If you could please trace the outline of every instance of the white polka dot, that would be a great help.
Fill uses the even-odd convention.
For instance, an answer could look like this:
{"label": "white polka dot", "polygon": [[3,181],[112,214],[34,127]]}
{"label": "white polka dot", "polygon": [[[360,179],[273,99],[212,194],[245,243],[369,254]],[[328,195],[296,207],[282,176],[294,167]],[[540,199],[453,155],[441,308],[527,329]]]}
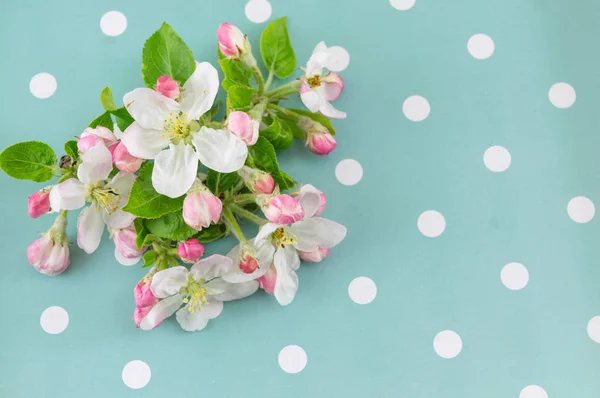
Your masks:
{"label": "white polka dot", "polygon": [[344,185],[348,185],[348,186],[357,184],[361,180],[363,176],[363,169],[360,163],[353,159],[344,159],[338,163],[335,170],[335,174],[338,181]]}
{"label": "white polka dot", "polygon": [[600,315],[594,317],[588,322],[587,327],[587,331],[589,336],[594,342],[599,343],[600,343]]}
{"label": "white polka dot", "polygon": [[42,312],[40,319],[40,324],[44,331],[50,334],[58,334],[64,331],[67,327],[69,323],[69,316],[66,310],[61,307],[57,306],[49,307]]}
{"label": "white polka dot", "polygon": [[519,395],[519,398],[548,398],[548,396],[546,392],[542,387],[535,385],[529,385],[522,389]]}
{"label": "white polka dot", "polygon": [[332,55],[330,60],[327,64],[327,68],[334,72],[339,72],[345,70],[348,66],[350,62],[350,56],[346,49],[342,47],[338,46],[333,46],[328,49]]}
{"label": "white polka dot", "polygon": [[303,348],[299,346],[295,345],[288,345],[282,349],[279,353],[278,358],[278,362],[281,369],[288,373],[295,374],[301,372],[305,367],[307,363],[307,355]]}
{"label": "white polka dot", "polygon": [[502,172],[508,169],[511,163],[511,156],[508,150],[501,146],[493,146],[488,148],[485,152],[483,157],[485,166],[490,170],[494,172]]}
{"label": "white polka dot", "polygon": [[245,7],[245,14],[248,19],[252,22],[257,23],[262,23],[268,20],[271,16],[272,12],[272,8],[270,2],[266,0],[249,0]]}
{"label": "white polka dot", "polygon": [[416,1],[417,0],[390,0],[390,3],[395,9],[403,11],[408,10],[413,7]]}
{"label": "white polka dot", "polygon": [[143,361],[139,360],[134,360],[127,363],[124,367],[122,371],[122,379],[126,386],[132,389],[138,389],[142,388],[146,386],[150,380],[151,376],[151,370],[147,363]]}
{"label": "white polka dot", "polygon": [[493,42],[492,38],[485,34],[480,33],[472,36],[468,41],[467,45],[469,53],[475,58],[481,60],[489,58],[494,53],[495,47],[494,40]]}
{"label": "white polka dot", "polygon": [[377,294],[377,287],[374,281],[367,277],[362,276],[354,279],[350,282],[348,289],[348,293],[350,297],[355,303],[360,304],[368,304],[372,302],[375,298]]}
{"label": "white polka dot", "polygon": [[529,274],[527,269],[522,264],[518,263],[509,263],[504,266],[501,271],[501,281],[508,289],[513,290],[519,290],[523,288],[527,285],[529,278]]}
{"label": "white polka dot", "polygon": [[55,92],[57,88],[57,82],[54,76],[48,73],[43,72],[37,74],[31,78],[29,85],[30,91],[34,96],[41,99],[45,99],[51,97]]}
{"label": "white polka dot", "polygon": [[588,198],[583,196],[579,196],[571,199],[568,204],[567,209],[568,214],[570,218],[574,221],[578,223],[586,223],[592,220],[595,214],[595,207],[593,202]]}
{"label": "white polka dot", "polygon": [[420,232],[424,235],[428,237],[437,237],[443,233],[445,229],[446,225],[444,216],[440,213],[434,210],[429,210],[424,212],[419,216],[418,221],[418,228]]}
{"label": "white polka dot", "polygon": [[446,359],[450,359],[455,357],[461,352],[462,348],[462,341],[460,337],[456,332],[449,330],[445,330],[438,333],[435,337],[433,342],[433,346],[436,353],[441,357]]}
{"label": "white polka dot", "polygon": [[127,26],[127,19],[124,14],[118,11],[109,11],[103,15],[100,22],[100,26],[103,33],[109,36],[119,36],[126,30]]}
{"label": "white polka dot", "polygon": [[427,99],[421,96],[415,95],[416,96],[411,96],[406,99],[403,104],[403,112],[406,117],[410,120],[415,122],[419,122],[425,120],[429,116],[430,112],[430,105]]}
{"label": "white polka dot", "polygon": [[570,84],[561,82],[555,84],[550,88],[549,93],[549,97],[550,101],[555,107],[560,108],[568,108],[572,106],[575,102],[576,98],[576,93],[574,88]]}

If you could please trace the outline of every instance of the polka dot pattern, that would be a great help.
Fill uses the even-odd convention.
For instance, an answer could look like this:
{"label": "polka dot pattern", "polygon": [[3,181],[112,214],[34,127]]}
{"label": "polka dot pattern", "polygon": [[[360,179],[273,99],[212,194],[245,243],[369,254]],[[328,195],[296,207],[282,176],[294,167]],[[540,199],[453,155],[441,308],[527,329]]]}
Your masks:
{"label": "polka dot pattern", "polygon": [[595,214],[595,206],[593,202],[588,198],[583,196],[578,196],[571,199],[568,203],[567,208],[567,212],[569,216],[574,222],[579,223],[586,223],[590,222],[593,218]]}
{"label": "polka dot pattern", "polygon": [[440,236],[444,231],[446,227],[445,219],[443,215],[437,211],[433,210],[429,210],[424,212],[419,216],[418,221],[418,228],[421,233],[426,236],[432,238]]}
{"label": "polka dot pattern", "polygon": [[42,99],[46,99],[52,96],[55,92],[57,88],[57,82],[54,76],[46,72],[42,72],[37,74],[31,78],[29,85],[30,92],[36,97]]}
{"label": "polka dot pattern", "polygon": [[600,343],[600,315],[594,317],[588,322],[587,327],[587,331],[589,336],[594,342],[599,343]]}
{"label": "polka dot pattern", "polygon": [[295,345],[288,345],[281,350],[278,356],[278,362],[281,369],[287,373],[296,374],[302,371],[306,367],[307,363],[307,355],[305,351],[302,347]]}
{"label": "polka dot pattern", "polygon": [[42,312],[40,319],[40,324],[42,328],[46,333],[51,334],[59,334],[63,332],[67,327],[69,323],[69,316],[67,312],[64,308],[57,306],[49,307]]}
{"label": "polka dot pattern", "polygon": [[355,303],[360,304],[368,304],[372,302],[375,298],[377,294],[377,287],[374,281],[367,277],[361,276],[363,277],[358,277],[351,281],[348,288],[348,293],[350,297]]}
{"label": "polka dot pattern", "polygon": [[340,72],[345,70],[349,66],[350,60],[350,56],[347,50],[342,47],[338,46],[333,46],[329,48],[331,55],[331,60],[327,65],[330,70],[334,72]]}
{"label": "polka dot pattern", "polygon": [[550,101],[555,107],[560,108],[568,108],[572,106],[575,102],[576,98],[576,93],[574,88],[568,83],[561,82],[555,84],[550,88],[549,93],[549,97]]}
{"label": "polka dot pattern", "polygon": [[345,159],[338,163],[335,170],[335,174],[338,181],[344,185],[348,185],[349,186],[357,184],[361,180],[363,176],[363,169],[361,164],[357,161],[353,159]]}
{"label": "polka dot pattern", "polygon": [[491,171],[496,172],[501,172],[506,171],[509,167],[511,163],[512,159],[510,154],[508,150],[501,146],[492,146],[485,151],[484,156],[484,163],[487,168]]}
{"label": "polka dot pattern", "polygon": [[405,11],[411,9],[415,4],[416,0],[390,0],[390,4],[396,9],[401,11]]}
{"label": "polka dot pattern", "polygon": [[139,360],[134,360],[127,363],[124,367],[122,371],[122,380],[126,386],[132,389],[140,389],[146,386],[149,382],[151,378],[151,370],[147,363],[143,361]]}
{"label": "polka dot pattern", "polygon": [[100,21],[100,26],[103,33],[108,36],[118,36],[124,33],[127,27],[127,19],[124,14],[118,11],[110,11],[103,15]]}
{"label": "polka dot pattern", "polygon": [[246,3],[245,10],[245,14],[248,20],[255,23],[263,23],[267,21],[271,17],[272,11],[272,7],[270,2],[266,0],[251,0]]}
{"label": "polka dot pattern", "polygon": [[414,122],[419,122],[425,120],[429,115],[431,110],[430,105],[427,99],[421,96],[415,95],[416,96],[411,96],[406,99],[403,104],[403,112],[407,119]]}
{"label": "polka dot pattern", "polygon": [[495,46],[494,42],[491,37],[485,34],[479,33],[474,35],[468,40],[467,47],[470,54],[475,58],[479,60],[483,60],[491,57],[495,50]]}
{"label": "polka dot pattern", "polygon": [[433,346],[436,354],[445,359],[450,359],[454,358],[459,355],[462,349],[462,340],[460,336],[455,332],[451,330],[445,330],[438,333],[435,337],[433,342]]}
{"label": "polka dot pattern", "polygon": [[519,395],[519,398],[548,398],[548,396],[545,390],[541,387],[537,385],[529,385],[522,389]]}
{"label": "polka dot pattern", "polygon": [[513,290],[520,290],[524,288],[527,284],[529,280],[529,275],[528,271],[522,264],[518,263],[509,263],[504,266],[501,271],[501,281],[508,289]]}

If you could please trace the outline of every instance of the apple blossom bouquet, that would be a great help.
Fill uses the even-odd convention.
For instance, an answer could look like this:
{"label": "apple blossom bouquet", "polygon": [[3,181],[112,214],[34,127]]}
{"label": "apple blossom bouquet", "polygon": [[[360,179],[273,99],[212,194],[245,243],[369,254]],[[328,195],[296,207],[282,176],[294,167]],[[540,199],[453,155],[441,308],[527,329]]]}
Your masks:
{"label": "apple blossom bouquet", "polygon": [[[331,118],[346,117],[330,103],[339,97],[345,84],[339,75],[326,69],[337,60],[323,41],[316,46],[301,77],[273,88],[274,78],[286,79],[296,71],[296,59],[288,34],[285,17],[271,22],[260,37],[260,53],[268,74],[265,80],[246,36],[235,26],[226,22],[217,29],[219,65],[225,78],[220,83],[217,69],[208,62],[197,62],[181,37],[166,22],[145,43],[142,55],[142,76],[147,87],[134,89],[123,97],[123,106],[118,107],[108,86],[99,95],[104,110],[77,138],[64,144],[64,155],[59,160],[50,146],[38,141],[22,142],[9,147],[0,154],[0,168],[12,178],[45,182],[57,177],[57,181],[28,197],[28,212],[33,219],[50,213],[57,216],[51,228],[27,248],[27,260],[38,272],[48,275],[60,275],[70,264],[69,245],[66,229],[68,212],[81,209],[77,221],[77,245],[90,255],[98,248],[106,226],[115,247],[115,259],[126,266],[142,262],[150,271],[134,288],[135,303],[134,320],[138,327],[151,330],[174,313],[181,327],[188,331],[201,330],[222,311],[223,302],[247,297],[261,288],[285,306],[293,300],[299,285],[296,271],[302,261],[319,263],[329,255],[329,250],[343,240],[347,231],[342,225],[319,216],[327,203],[323,193],[311,185],[301,185],[279,168],[277,153],[287,149],[295,139],[305,140],[309,150],[318,155],[328,155],[336,146]],[[204,244],[231,235],[240,242],[226,255],[204,256]],[[282,104],[286,98],[297,93],[308,110],[292,109]],[[239,225],[242,220],[258,225],[258,234],[248,240]],[[215,100],[221,85],[227,94],[223,111]]]}

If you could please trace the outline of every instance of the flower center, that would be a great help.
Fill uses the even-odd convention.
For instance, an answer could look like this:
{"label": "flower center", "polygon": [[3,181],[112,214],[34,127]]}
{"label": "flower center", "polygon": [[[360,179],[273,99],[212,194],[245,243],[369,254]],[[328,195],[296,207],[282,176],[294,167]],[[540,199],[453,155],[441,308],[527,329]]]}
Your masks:
{"label": "flower center", "polygon": [[163,121],[163,128],[166,133],[162,136],[167,139],[173,139],[177,141],[185,139],[188,135],[190,131],[189,124],[187,119],[187,115],[183,112],[175,114],[172,112],[169,113],[170,118]]}
{"label": "flower center", "polygon": [[276,246],[281,247],[285,247],[285,245],[293,245],[297,244],[297,237],[294,235],[288,232],[282,228],[279,228],[273,232],[271,236],[272,236],[275,242]]}
{"label": "flower center", "polygon": [[316,74],[318,75],[313,75],[313,76],[307,79],[307,81],[308,85],[312,88],[319,87],[321,84],[321,79],[320,75]]}
{"label": "flower center", "polygon": [[108,188],[102,185],[98,185],[94,186],[87,186],[88,191],[87,200],[90,202],[95,203],[102,209],[106,211],[109,215],[116,211],[119,205],[120,201],[120,197],[117,192],[117,188]]}
{"label": "flower center", "polygon": [[187,304],[187,310],[192,313],[199,312],[203,310],[202,306],[208,303],[206,296],[209,288],[203,287],[205,281],[202,279],[198,281],[194,280],[189,273],[187,285],[182,288],[181,293],[184,297],[183,303]]}

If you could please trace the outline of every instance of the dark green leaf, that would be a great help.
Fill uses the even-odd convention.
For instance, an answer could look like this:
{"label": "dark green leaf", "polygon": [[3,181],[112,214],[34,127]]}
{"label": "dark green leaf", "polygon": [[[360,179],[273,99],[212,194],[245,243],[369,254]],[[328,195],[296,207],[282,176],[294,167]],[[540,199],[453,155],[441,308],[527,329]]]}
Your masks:
{"label": "dark green leaf", "polygon": [[283,191],[291,189],[296,185],[296,181],[290,176],[286,173],[280,170],[277,170],[279,171],[273,173],[273,175],[272,175],[274,179],[278,184],[281,190]]}
{"label": "dark green leaf", "polygon": [[[324,126],[329,130],[330,134],[335,135],[336,131],[333,126],[330,119],[323,115],[319,113],[314,113],[306,110],[298,109],[288,109],[300,115],[308,117]],[[280,114],[279,114],[281,118],[286,118]]]}
{"label": "dark green leaf", "polygon": [[143,49],[142,58],[142,73],[144,81],[148,87],[153,87],[156,83],[158,78],[163,75],[169,76],[183,85],[192,74],[196,66],[193,55],[191,51],[183,40],[167,23],[163,23],[160,29],[153,34],[146,42]]}
{"label": "dark green leaf", "polygon": [[286,149],[292,145],[294,136],[286,124],[281,123],[280,119],[276,117],[269,117],[262,120],[269,125],[268,127],[260,132],[260,135],[266,138],[273,145],[276,150],[281,150]]}
{"label": "dark green leaf", "polygon": [[206,185],[216,196],[231,189],[235,184],[238,180],[239,176],[236,172],[228,173],[220,173],[213,170],[209,168],[206,180]]}
{"label": "dark green leaf", "polygon": [[199,232],[185,224],[181,211],[171,213],[167,214],[159,218],[144,220],[144,225],[150,232],[152,234],[160,238],[176,240],[185,240],[190,238]]}
{"label": "dark green leaf", "polygon": [[114,127],[114,124],[111,117],[111,113],[107,111],[106,111],[91,122],[90,121],[89,127],[91,128],[95,128],[99,126],[105,127],[112,131],[113,131]]}
{"label": "dark green leaf", "polygon": [[146,251],[143,255],[143,263],[142,267],[148,267],[156,263],[157,257],[157,255],[155,251],[149,250],[150,251]]}
{"label": "dark green leaf", "polygon": [[135,181],[133,185],[127,205],[122,209],[138,217],[152,219],[160,217],[166,214],[181,210],[183,206],[184,196],[174,199],[160,194],[153,188],[151,176],[152,176],[153,163],[146,163],[142,168],[138,177]]}
{"label": "dark green leaf", "polygon": [[262,33],[260,41],[260,51],[264,62],[268,70],[273,69],[275,76],[281,78],[285,78],[291,75],[294,71],[296,67],[296,58],[289,38],[286,21],[286,16],[285,17],[272,21]]}
{"label": "dark green leaf", "polygon": [[121,131],[125,131],[125,129],[131,125],[134,121],[133,117],[129,114],[128,110],[124,107],[121,107],[111,112],[111,114],[115,116],[117,126],[118,126]]}
{"label": "dark green leaf", "polygon": [[148,236],[148,232],[143,223],[143,220],[137,217],[134,221],[134,226],[136,234],[136,245],[138,249],[141,249],[144,245],[145,238]]}
{"label": "dark green leaf", "polygon": [[280,170],[278,164],[275,150],[272,144],[264,137],[260,136],[256,144],[248,148],[250,161],[254,166],[271,173],[272,177],[279,186],[281,190],[285,190],[289,189],[295,185],[295,181],[288,175]]}
{"label": "dark green leaf", "polygon": [[285,128],[291,132],[294,138],[301,140],[305,140],[306,139],[306,135],[304,131],[300,128],[295,120],[291,119],[289,119],[281,118],[280,121],[283,129],[284,128]]}
{"label": "dark green leaf", "polygon": [[100,101],[103,107],[106,111],[115,111],[117,108],[115,104],[113,96],[112,91],[109,87],[105,87],[101,92],[100,97]]}
{"label": "dark green leaf", "polygon": [[223,89],[228,90],[232,86],[237,85],[250,87],[250,80],[252,76],[252,70],[243,64],[240,60],[236,59],[231,59],[226,58],[218,60],[225,77],[222,83]]}
{"label": "dark green leaf", "polygon": [[209,122],[218,114],[222,101],[221,102],[220,100],[215,102],[209,111],[202,115],[200,120],[201,124],[204,124]]}
{"label": "dark green leaf", "polygon": [[64,148],[66,155],[70,156],[73,161],[75,161],[78,157],[78,150],[77,141],[73,140],[69,140],[71,141],[67,141],[64,145]]}
{"label": "dark green leaf", "polygon": [[226,235],[226,228],[224,224],[212,224],[208,228],[204,228],[199,232],[192,237],[202,243],[208,243],[220,239]]}
{"label": "dark green leaf", "polygon": [[49,180],[54,176],[54,169],[57,162],[57,158],[51,147],[44,143],[36,141],[28,141],[13,145],[5,149],[0,155],[0,168],[8,175],[16,179],[27,180],[42,182]]}
{"label": "dark green leaf", "polygon": [[245,86],[230,86],[228,92],[227,101],[228,109],[233,109],[239,111],[247,111],[251,108],[253,99],[255,92],[253,88]]}

